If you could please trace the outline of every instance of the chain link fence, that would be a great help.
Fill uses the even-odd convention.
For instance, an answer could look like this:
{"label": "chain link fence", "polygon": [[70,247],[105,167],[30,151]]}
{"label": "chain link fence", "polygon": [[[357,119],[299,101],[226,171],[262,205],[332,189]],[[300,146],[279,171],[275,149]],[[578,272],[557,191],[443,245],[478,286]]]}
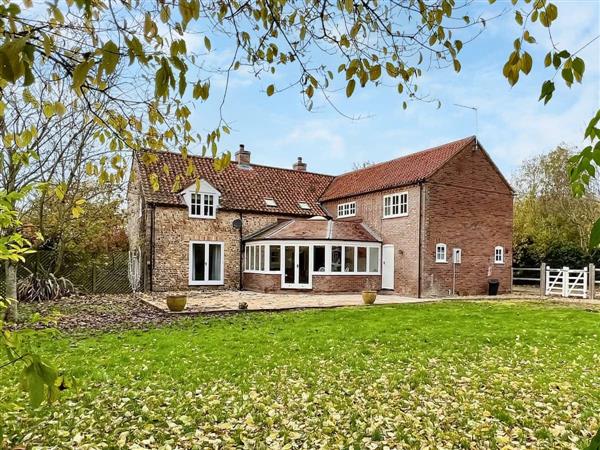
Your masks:
{"label": "chain link fence", "polygon": [[[54,274],[58,277],[64,277],[68,279],[83,293],[103,293],[107,294],[130,293],[131,289],[128,277],[128,262],[129,256],[127,250],[105,254],[89,255],[84,256],[68,253],[63,256],[63,262],[59,270]],[[17,275],[18,279],[28,276],[30,272],[52,272],[56,266],[57,251],[41,250],[28,256],[25,263],[19,265]],[[5,266],[0,263],[0,296],[5,294]]]}

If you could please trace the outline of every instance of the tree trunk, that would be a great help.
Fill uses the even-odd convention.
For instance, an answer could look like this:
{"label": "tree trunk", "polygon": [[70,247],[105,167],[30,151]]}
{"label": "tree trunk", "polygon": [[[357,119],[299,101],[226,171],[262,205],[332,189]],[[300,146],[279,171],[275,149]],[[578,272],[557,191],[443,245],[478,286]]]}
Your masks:
{"label": "tree trunk", "polygon": [[15,322],[18,317],[17,286],[17,264],[11,261],[5,261],[5,271],[6,293],[5,297],[11,302],[5,313],[5,320],[8,322]]}

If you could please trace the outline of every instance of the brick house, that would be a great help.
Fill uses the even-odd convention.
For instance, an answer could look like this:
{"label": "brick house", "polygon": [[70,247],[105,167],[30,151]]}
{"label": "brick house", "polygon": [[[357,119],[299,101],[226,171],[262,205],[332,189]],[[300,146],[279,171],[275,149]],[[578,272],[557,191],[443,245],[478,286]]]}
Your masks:
{"label": "brick house", "polygon": [[[244,289],[269,292],[285,290],[310,290],[316,292],[356,292],[370,288],[412,296],[468,295],[485,293],[491,278],[500,280],[500,292],[508,292],[511,286],[513,190],[474,136],[337,176],[310,173],[301,158],[289,169],[252,164],[249,152],[241,146],[232,163],[222,172],[214,171],[211,158],[189,156],[186,161],[179,153],[161,152],[152,164],[142,164],[139,157],[134,159],[128,193],[129,214],[128,233],[131,247],[139,249],[143,266],[143,285],[146,290],[160,291],[205,288]],[[159,188],[155,191],[150,180],[158,176]]]}

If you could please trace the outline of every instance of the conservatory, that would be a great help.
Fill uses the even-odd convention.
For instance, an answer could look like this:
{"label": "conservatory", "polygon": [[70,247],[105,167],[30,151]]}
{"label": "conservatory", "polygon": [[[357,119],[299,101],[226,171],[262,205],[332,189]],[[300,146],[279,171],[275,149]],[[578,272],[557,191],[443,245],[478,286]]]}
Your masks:
{"label": "conservatory", "polygon": [[356,292],[366,289],[379,289],[381,277],[381,241],[363,223],[320,219],[295,219],[282,222],[262,230],[245,239],[243,262],[243,289],[270,292],[285,289],[301,289],[322,292]]}

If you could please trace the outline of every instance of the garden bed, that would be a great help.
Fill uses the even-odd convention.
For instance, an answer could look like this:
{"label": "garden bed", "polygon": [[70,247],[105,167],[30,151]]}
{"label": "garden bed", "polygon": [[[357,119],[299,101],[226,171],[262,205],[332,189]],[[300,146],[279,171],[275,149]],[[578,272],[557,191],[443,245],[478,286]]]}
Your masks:
{"label": "garden bed", "polygon": [[26,323],[30,320],[34,313],[38,313],[42,316],[57,315],[57,328],[66,331],[105,330],[112,330],[153,327],[171,322],[177,318],[170,317],[131,294],[98,294],[94,295],[75,296],[63,298],[59,300],[36,303],[19,303],[20,326],[30,326]]}

